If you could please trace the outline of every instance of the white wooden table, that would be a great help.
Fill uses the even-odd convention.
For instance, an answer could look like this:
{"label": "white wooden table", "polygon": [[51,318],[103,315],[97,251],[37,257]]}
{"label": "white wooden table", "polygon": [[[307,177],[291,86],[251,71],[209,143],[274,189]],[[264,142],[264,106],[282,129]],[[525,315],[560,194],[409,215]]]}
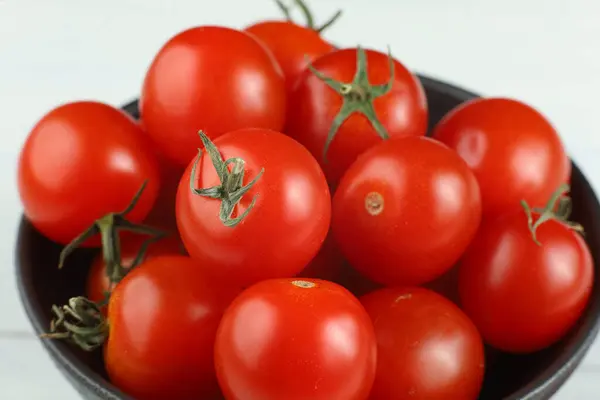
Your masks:
{"label": "white wooden table", "polygon": [[[146,68],[155,52],[173,34],[185,28],[200,24],[225,24],[239,28],[260,18],[278,17],[278,11],[270,0],[106,0],[102,1],[64,0],[0,0],[0,186],[0,235],[0,397],[7,400],[74,399],[79,398],[54,367],[33,335],[19,302],[13,275],[13,248],[20,209],[15,180],[15,168],[19,150],[29,129],[40,116],[58,103],[83,98],[94,98],[118,105],[137,95]],[[583,169],[595,188],[600,189],[600,132],[598,127],[600,80],[600,2],[593,0],[505,0],[501,2],[470,0],[434,0],[404,1],[382,0],[311,0],[315,10],[324,19],[342,5],[346,14],[326,36],[342,45],[361,45],[383,49],[389,44],[395,56],[414,70],[453,82],[484,94],[514,96],[530,103],[547,114],[560,131],[570,153]],[[560,399],[598,399],[600,391],[600,345],[596,345],[572,378],[556,397]]]}

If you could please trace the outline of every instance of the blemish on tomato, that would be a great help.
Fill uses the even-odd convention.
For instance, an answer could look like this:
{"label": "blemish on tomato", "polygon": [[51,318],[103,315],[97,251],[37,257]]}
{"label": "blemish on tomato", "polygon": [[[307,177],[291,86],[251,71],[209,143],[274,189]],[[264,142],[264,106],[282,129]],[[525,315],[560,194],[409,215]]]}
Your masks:
{"label": "blemish on tomato", "polygon": [[295,280],[291,282],[294,285],[300,288],[312,288],[316,286],[316,284],[312,282],[308,281],[300,280]]}
{"label": "blemish on tomato", "polygon": [[399,302],[404,300],[408,300],[412,298],[412,294],[408,293],[410,294],[404,294],[397,297],[394,301],[394,303],[399,303]]}
{"label": "blemish on tomato", "polygon": [[366,195],[365,200],[365,208],[370,215],[374,216],[379,215],[383,211],[384,207],[384,201],[383,197],[380,193],[376,192],[371,192]]}

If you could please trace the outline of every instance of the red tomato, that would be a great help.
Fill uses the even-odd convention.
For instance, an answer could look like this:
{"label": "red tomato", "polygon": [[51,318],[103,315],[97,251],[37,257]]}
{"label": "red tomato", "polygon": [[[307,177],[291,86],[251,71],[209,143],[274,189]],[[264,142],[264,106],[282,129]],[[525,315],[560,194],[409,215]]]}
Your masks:
{"label": "red tomato", "polygon": [[310,280],[278,279],[260,282],[239,295],[225,313],[218,331],[215,346],[215,364],[220,385],[227,400],[248,400],[252,399],[269,400],[366,400],[374,379],[376,364],[376,344],[371,322],[357,299],[341,286],[328,281]]}
{"label": "red tomato", "polygon": [[[104,299],[105,293],[110,290],[109,280],[106,274],[106,265],[103,259],[103,255],[99,254],[93,261],[89,271],[86,286],[87,298],[94,302],[98,302]],[[145,254],[144,261],[148,261],[158,256],[173,254],[182,254],[183,247],[181,242],[177,239],[173,237],[168,237],[155,242],[149,246]],[[127,237],[127,240],[121,240],[121,265],[127,268],[130,267],[138,255],[142,245],[147,237],[143,236],[135,236],[133,237]]]}
{"label": "red tomato", "polygon": [[123,391],[137,399],[204,399],[218,392],[213,361],[215,335],[224,310],[236,295],[232,290],[219,285],[203,276],[200,266],[188,257],[164,255],[148,260],[130,273],[115,287],[108,306],[109,338],[104,348],[105,365],[110,380]]}
{"label": "red tomato", "polygon": [[526,214],[521,211],[484,221],[475,239],[462,259],[459,274],[459,293],[463,308],[478,327],[485,341],[496,348],[509,352],[522,353],[533,352],[547,347],[559,340],[575,323],[586,307],[591,291],[594,277],[593,262],[590,252],[581,236],[562,222],[551,220],[542,223],[535,231],[540,244],[536,244],[530,231]]}
{"label": "red tomato", "polygon": [[398,400],[402,399],[421,400],[477,400],[483,380],[485,358],[483,344],[477,329],[465,314],[455,305],[441,296],[429,290],[421,288],[386,288],[371,293],[361,298],[362,303],[373,321],[378,343],[378,364],[375,380],[369,400]]}
{"label": "red tomato", "polygon": [[333,199],[332,230],[340,249],[352,266],[367,277],[379,283],[390,286],[417,285],[430,281],[440,276],[456,263],[476,233],[481,217],[481,203],[476,179],[462,159],[454,152],[438,142],[424,137],[408,137],[384,142],[365,153],[353,164],[342,179]]}
{"label": "red tomato", "polygon": [[[324,75],[342,83],[334,90],[308,69],[303,73],[290,97],[287,117],[286,132],[308,148],[321,164],[330,183],[335,186],[349,166],[353,163],[358,155],[382,140],[382,136],[396,137],[425,135],[427,126],[427,114],[426,99],[420,81],[398,62],[393,60],[394,75],[390,92],[386,92],[383,88],[390,79],[390,60],[386,54],[370,50],[364,51],[368,65],[359,63],[357,59],[361,53],[356,49],[345,49],[329,53],[315,60],[313,67]],[[371,119],[367,118],[361,110],[371,112]],[[335,125],[343,119],[343,123],[337,129]],[[332,134],[334,139],[328,145],[328,139]],[[364,74],[356,74],[359,69]],[[343,114],[348,114],[345,120]]]}
{"label": "red tomato", "polygon": [[570,179],[571,165],[562,143],[556,131],[544,116],[529,106],[515,100],[501,98],[474,99],[456,108],[444,117],[434,130],[433,137],[451,147],[464,159],[474,172],[480,186],[484,216],[519,210],[519,201],[524,200],[531,204],[544,204],[558,185]]}
{"label": "red tomato", "polygon": [[292,22],[284,21],[264,21],[246,28],[246,32],[250,33],[260,40],[265,46],[269,48],[282,68],[286,80],[286,84],[289,93],[293,85],[308,63],[323,55],[332,51],[334,47],[322,38],[318,32],[312,29],[298,25]]}
{"label": "red tomato", "polygon": [[328,235],[320,250],[317,254],[302,271],[298,276],[300,277],[313,278],[332,281],[339,277],[344,267],[344,259],[335,242],[332,235]]}
{"label": "red tomato", "polygon": [[[127,217],[130,222],[139,223],[147,216],[155,201],[160,185],[159,170],[156,159],[139,126],[123,112],[111,106],[97,102],[83,101],[59,106],[44,116],[32,130],[21,152],[18,167],[18,187],[26,216],[41,233],[52,240],[66,245],[98,219],[109,213],[123,211],[147,179],[147,185],[137,205]],[[99,245],[99,240],[86,242],[85,245]]]}
{"label": "red tomato", "polygon": [[197,146],[197,132],[204,129],[211,139],[231,130],[254,127],[280,130],[283,126],[285,118],[286,97],[283,73],[270,52],[254,38],[243,32],[223,27],[206,26],[193,28],[182,32],[170,39],[156,55],[144,80],[140,102],[142,123],[148,133],[170,159],[182,166],[186,166],[194,156]]}
{"label": "red tomato", "polygon": [[234,158],[246,161],[239,164],[245,171],[245,185],[257,178],[254,184],[238,203],[234,216],[243,217],[242,221],[234,226],[226,226],[220,216],[224,202],[218,199],[197,195],[190,188],[190,181],[194,188],[201,189],[217,187],[222,191],[222,187],[211,158],[203,152],[200,158],[196,176],[192,179],[193,161],[182,177],[177,196],[177,222],[182,239],[189,254],[207,268],[212,276],[244,287],[264,279],[296,276],[318,252],[327,234],[330,225],[331,205],[329,190],[324,176],[316,161],[304,147],[283,134],[263,129],[247,129],[228,133],[216,139],[214,143],[222,157],[227,160]]}

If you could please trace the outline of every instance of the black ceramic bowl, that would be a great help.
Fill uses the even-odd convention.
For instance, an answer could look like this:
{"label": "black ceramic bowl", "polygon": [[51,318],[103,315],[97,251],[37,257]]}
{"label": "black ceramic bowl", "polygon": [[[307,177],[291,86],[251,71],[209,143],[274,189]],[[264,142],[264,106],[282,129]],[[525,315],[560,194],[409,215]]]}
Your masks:
{"label": "black ceramic bowl", "polygon": [[[523,356],[496,354],[489,359],[481,400],[508,399],[512,400],[521,399],[534,400],[550,398],[567,379],[580,362],[594,340],[598,331],[600,314],[600,290],[598,280],[594,285],[589,307],[577,325],[561,342],[539,353]],[[60,247],[37,232],[27,220],[23,219],[18,233],[16,274],[22,302],[37,333],[44,333],[49,325],[51,304],[64,304],[70,297],[84,293],[84,280],[93,254],[91,250],[78,250],[61,272],[56,268]],[[86,353],[60,341],[43,340],[44,346],[58,367],[81,394],[87,399],[131,399],[108,382],[101,362],[101,351]],[[589,184],[577,166],[573,164],[572,183],[572,195],[574,206],[574,219],[586,228],[586,239],[591,249],[595,263],[596,274],[600,277],[600,206]],[[430,110],[429,121],[430,128],[435,124],[450,110],[459,104],[477,96],[472,93],[426,77],[420,77],[426,92]],[[125,111],[138,118],[137,102],[133,102],[123,107]]]}

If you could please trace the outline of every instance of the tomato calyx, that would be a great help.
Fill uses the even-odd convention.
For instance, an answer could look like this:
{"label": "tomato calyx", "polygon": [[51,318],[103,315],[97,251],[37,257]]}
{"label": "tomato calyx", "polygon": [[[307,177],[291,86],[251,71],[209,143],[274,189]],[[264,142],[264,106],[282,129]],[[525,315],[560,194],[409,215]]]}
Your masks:
{"label": "tomato calyx", "polygon": [[[126,274],[129,271],[143,261],[146,251],[151,244],[167,236],[166,232],[151,227],[146,225],[131,223],[126,217],[135,207],[141,196],[146,186],[147,181],[145,181],[135,195],[130,203],[123,211],[114,213],[109,213],[97,220],[81,234],[63,248],[60,254],[58,268],[62,268],[66,259],[72,252],[86,241],[97,234],[101,235],[103,259],[106,264],[106,273],[112,286],[118,283]],[[151,236],[141,246],[137,256],[129,268],[125,268],[121,263],[121,251],[119,231],[128,231],[144,235]]]}
{"label": "tomato calyx", "polygon": [[[223,224],[228,227],[234,227],[240,223],[249,213],[255,205],[258,194],[255,195],[246,209],[242,214],[236,217],[232,218],[232,214],[243,196],[252,188],[264,173],[264,167],[248,184],[243,185],[245,170],[245,161],[240,158],[230,158],[224,161],[216,146],[212,142],[201,130],[199,133],[200,137],[216,171],[221,184],[210,188],[198,189],[193,186],[197,175],[197,168],[202,155],[202,150],[198,148],[198,154],[192,167],[190,179],[190,189],[194,194],[208,198],[217,199],[221,201],[219,217]],[[228,168],[231,163],[232,171]]]}
{"label": "tomato calyx", "polygon": [[313,74],[343,97],[343,103],[340,110],[334,119],[329,131],[323,151],[323,160],[327,162],[327,152],[340,126],[354,113],[361,113],[366,117],[381,139],[385,140],[389,138],[388,132],[378,119],[373,103],[374,99],[386,95],[391,91],[395,77],[395,70],[394,61],[388,48],[388,55],[390,74],[388,82],[380,85],[371,85],[368,79],[368,71],[366,53],[360,46],[356,48],[357,58],[357,63],[356,72],[352,82],[348,83],[342,83],[331,78],[314,68],[309,62],[308,67]]}
{"label": "tomato calyx", "polygon": [[[342,10],[338,10],[332,17],[319,27],[315,26],[314,18],[310,10],[305,1],[301,0],[293,0],[295,5],[299,8],[303,15],[306,21],[306,27],[317,32],[317,33],[321,33],[328,28],[333,25],[342,14]],[[276,4],[280,9],[288,22],[294,22],[291,16],[290,7],[286,5],[280,0],[275,0]]]}
{"label": "tomato calyx", "polygon": [[[531,233],[533,241],[539,246],[541,246],[536,233],[538,228],[544,223],[550,220],[555,220],[582,234],[584,233],[584,229],[580,224],[569,221],[572,210],[572,199],[568,196],[564,195],[570,191],[570,186],[566,183],[559,186],[557,190],[552,195],[544,208],[531,208],[525,200],[521,200],[521,205],[526,213],[528,224],[528,228]],[[534,223],[533,213],[540,214]]]}
{"label": "tomato calyx", "polygon": [[67,305],[59,306],[53,304],[52,311],[55,317],[51,321],[49,333],[40,335],[44,338],[70,341],[86,351],[92,351],[102,345],[108,336],[108,320],[102,315],[99,304],[95,303],[84,297],[74,297],[69,300]]}

